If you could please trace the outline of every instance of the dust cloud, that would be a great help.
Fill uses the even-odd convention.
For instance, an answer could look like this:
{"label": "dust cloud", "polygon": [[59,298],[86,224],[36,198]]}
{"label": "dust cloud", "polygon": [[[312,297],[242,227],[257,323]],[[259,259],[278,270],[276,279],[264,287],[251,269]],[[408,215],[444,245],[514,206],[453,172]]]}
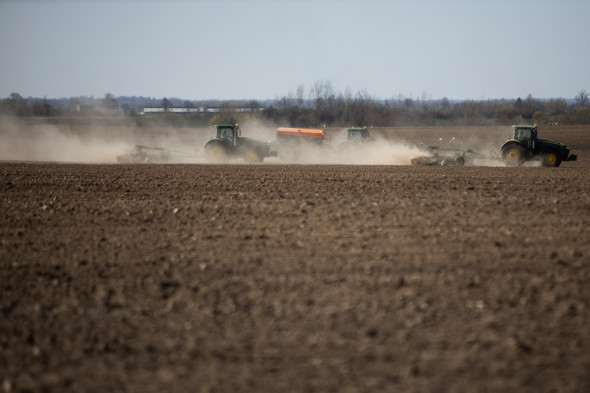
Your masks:
{"label": "dust cloud", "polygon": [[281,160],[281,146],[277,148],[279,155],[275,162],[283,163],[306,164],[331,164],[354,165],[409,165],[413,157],[421,154],[420,149],[416,147],[399,143],[393,143],[385,141],[377,142],[376,141],[361,145],[354,145],[348,146],[344,144],[332,143],[327,143],[321,146],[308,146],[301,144],[298,148],[298,155],[296,159],[286,160]]}
{"label": "dust cloud", "polygon": [[[256,119],[251,119],[239,124],[241,131],[241,136],[251,138],[270,143],[275,139],[276,132],[278,125],[266,123]],[[211,127],[212,129],[211,133],[213,137],[215,135],[215,131],[214,127]]]}
{"label": "dust cloud", "polygon": [[[191,128],[84,125],[59,125],[43,123],[28,124],[13,118],[0,118],[0,161],[41,161],[79,163],[117,163],[117,157],[129,155],[138,151],[136,146],[142,146],[142,153],[149,154],[150,160],[132,162],[169,163],[210,163],[204,152],[205,143],[215,136],[215,127]],[[494,158],[500,155],[494,143],[484,143],[476,136],[463,135],[463,140],[457,137],[433,138],[436,133],[420,134],[412,130],[405,135],[419,137],[427,142],[402,138],[396,139],[407,130],[393,129],[372,133],[371,140],[358,144],[347,142],[345,128],[332,128],[327,131],[328,138],[320,145],[301,143],[297,148],[296,157],[285,158],[276,140],[277,125],[254,120],[250,120],[240,125],[243,137],[253,138],[269,143],[272,151],[278,151],[278,157],[266,157],[263,164],[331,164],[354,165],[410,165],[412,158],[427,154],[423,150],[428,145],[465,150],[474,148],[482,156],[470,161],[468,165],[487,166],[503,166],[502,162]],[[239,157],[226,161],[232,164],[243,164],[244,160]]]}
{"label": "dust cloud", "polygon": [[210,138],[203,130],[193,130],[169,128],[143,128],[127,126],[81,125],[73,126],[46,124],[48,123],[28,124],[21,122],[17,119],[3,118],[0,124],[0,161],[42,161],[76,163],[116,163],[118,156],[131,152],[135,146],[145,146],[151,148],[162,148],[168,150],[171,155],[170,161],[186,162],[201,156],[202,145]]}
{"label": "dust cloud", "polygon": [[125,143],[120,141],[108,141],[92,136],[81,135],[64,131],[54,126],[48,125],[41,125],[27,126],[26,130],[17,125],[4,126],[0,132],[0,159],[10,161],[42,161],[65,162],[98,163],[116,162],[116,155],[125,149]]}
{"label": "dust cloud", "polygon": [[[346,145],[346,132],[344,128],[331,129],[326,131],[327,136],[322,144],[311,143],[307,140],[303,140],[296,147],[296,157],[285,158],[281,151],[281,146],[276,140],[276,130],[281,125],[264,123],[256,120],[252,120],[240,125],[242,136],[254,138],[270,143],[272,151],[279,153],[277,157],[265,158],[264,163],[275,164],[315,164],[372,165],[409,165],[413,157],[420,154],[420,149],[415,146],[401,142],[393,142],[382,139],[372,140],[367,143]],[[236,164],[241,160],[235,159]]]}

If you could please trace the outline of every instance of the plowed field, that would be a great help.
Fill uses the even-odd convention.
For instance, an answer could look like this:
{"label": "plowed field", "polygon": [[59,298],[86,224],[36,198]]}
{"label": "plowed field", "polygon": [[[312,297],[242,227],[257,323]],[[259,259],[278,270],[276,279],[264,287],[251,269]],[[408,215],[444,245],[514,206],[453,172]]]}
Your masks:
{"label": "plowed field", "polygon": [[[0,381],[4,392],[72,391],[77,392],[127,391],[132,392],[305,392],[590,392],[590,160],[590,129],[586,127],[541,128],[539,136],[568,143],[580,159],[558,167],[414,167],[406,165],[285,165],[280,163],[211,165],[199,164],[130,165],[0,161]],[[384,129],[373,132],[388,140],[432,144],[433,139],[482,140],[494,145],[506,138],[509,127],[475,129]]]}

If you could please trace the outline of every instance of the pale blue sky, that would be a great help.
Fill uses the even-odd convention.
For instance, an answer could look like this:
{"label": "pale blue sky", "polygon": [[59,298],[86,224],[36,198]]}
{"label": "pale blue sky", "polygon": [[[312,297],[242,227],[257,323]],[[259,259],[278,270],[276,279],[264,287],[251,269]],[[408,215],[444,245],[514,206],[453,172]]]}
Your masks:
{"label": "pale blue sky", "polygon": [[417,0],[413,1],[345,0],[278,0],[118,1],[64,0],[60,1],[0,0],[0,97],[7,97],[12,91],[27,96],[57,98],[83,95],[101,97],[105,94],[198,99],[273,99],[284,95],[302,85],[308,91],[315,80],[329,80],[337,92],[366,90],[372,97],[385,99],[398,97],[467,99],[516,98],[531,94],[537,98],[572,98],[582,89],[590,90],[590,1],[580,0],[470,0]]}

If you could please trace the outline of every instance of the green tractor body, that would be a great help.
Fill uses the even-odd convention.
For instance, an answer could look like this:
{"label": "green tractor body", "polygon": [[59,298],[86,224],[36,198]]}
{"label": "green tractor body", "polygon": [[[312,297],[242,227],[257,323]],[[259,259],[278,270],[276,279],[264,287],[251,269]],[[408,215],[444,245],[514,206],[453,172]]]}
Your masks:
{"label": "green tractor body", "polygon": [[223,162],[232,157],[242,157],[246,162],[255,163],[261,162],[267,157],[271,157],[270,144],[254,139],[241,136],[241,131],[238,125],[216,125],[216,137],[207,142],[204,149],[206,154],[210,161],[217,162]]}
{"label": "green tractor body", "polygon": [[372,142],[375,141],[369,138],[369,132],[365,126],[361,128],[347,128],[346,131],[347,139],[339,144],[337,149],[340,157],[349,160],[353,160],[358,157],[358,151],[367,146]]}
{"label": "green tractor body", "polygon": [[362,128],[348,128],[346,129],[347,133],[347,141],[355,143],[363,144],[367,142],[369,139],[369,133],[366,126]]}
{"label": "green tractor body", "polygon": [[502,157],[505,163],[510,166],[519,166],[527,161],[541,159],[542,166],[551,167],[558,167],[564,161],[577,161],[577,156],[570,153],[570,148],[566,145],[561,143],[537,138],[537,126],[521,125],[513,125],[514,132],[513,137],[507,140],[501,147]]}

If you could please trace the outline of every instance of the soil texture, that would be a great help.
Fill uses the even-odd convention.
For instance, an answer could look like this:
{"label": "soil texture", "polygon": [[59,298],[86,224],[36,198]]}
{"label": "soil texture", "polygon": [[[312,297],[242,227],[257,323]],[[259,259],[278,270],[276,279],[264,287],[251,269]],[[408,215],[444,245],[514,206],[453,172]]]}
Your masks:
{"label": "soil texture", "polygon": [[[554,167],[414,167],[407,165],[162,164],[134,165],[34,162],[0,162],[0,380],[3,392],[71,391],[76,392],[262,392],[507,392],[590,392],[590,172],[590,129],[564,128],[554,135],[540,131],[540,136],[568,143],[580,159]],[[401,139],[450,138],[456,131],[427,129]],[[380,130],[389,140],[393,130]]]}

